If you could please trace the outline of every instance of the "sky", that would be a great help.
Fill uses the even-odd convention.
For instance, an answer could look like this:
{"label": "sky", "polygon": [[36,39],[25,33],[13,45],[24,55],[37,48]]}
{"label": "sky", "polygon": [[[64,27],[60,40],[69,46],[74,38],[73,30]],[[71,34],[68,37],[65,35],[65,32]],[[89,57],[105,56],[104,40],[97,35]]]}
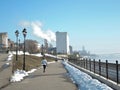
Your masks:
{"label": "sky", "polygon": [[70,44],[73,48],[73,50],[81,50],[83,45],[84,47],[85,45],[86,50],[91,52],[92,53],[96,54],[113,53],[120,53],[120,23],[120,1],[118,0],[0,0],[0,32],[8,32],[8,36],[11,40],[16,41],[16,37],[14,32],[17,30],[20,32],[19,37],[22,43],[23,39],[22,31],[25,27],[27,30],[27,39],[32,39],[36,40],[40,43],[43,43],[43,38],[48,40],[51,43],[55,43],[55,32],[57,31],[64,32],[68,32],[69,37],[70,41]]}

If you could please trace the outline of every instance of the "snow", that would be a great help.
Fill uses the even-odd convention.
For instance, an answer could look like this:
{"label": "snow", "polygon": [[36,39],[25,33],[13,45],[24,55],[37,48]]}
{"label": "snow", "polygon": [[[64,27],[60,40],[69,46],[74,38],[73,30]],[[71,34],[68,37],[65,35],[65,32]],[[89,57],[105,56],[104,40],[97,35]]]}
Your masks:
{"label": "snow", "polygon": [[[18,51],[17,54],[19,55],[23,55],[25,53],[22,51]],[[16,54],[16,51],[10,51],[9,54]],[[26,55],[30,55],[29,52],[25,52]]]}
{"label": "snow", "polygon": [[7,61],[11,61],[12,59],[13,54],[9,54],[7,58]]}
{"label": "snow", "polygon": [[36,71],[38,69],[33,69],[27,72],[26,71],[17,69],[14,73],[13,76],[11,76],[10,82],[17,82],[23,80],[24,78],[25,77],[29,75],[29,73],[32,73]]}
{"label": "snow", "polygon": [[62,63],[66,66],[65,67],[69,73],[69,75],[71,78],[72,81],[73,79],[73,83],[77,84],[77,85],[79,89],[80,90],[114,90],[108,86],[107,85],[102,83],[96,79],[94,79],[89,75],[72,66],[67,63],[68,62],[64,62]]}
{"label": "snow", "polygon": [[42,57],[41,53],[37,53],[39,54],[31,54],[31,55],[39,57]]}
{"label": "snow", "polygon": [[57,57],[54,55],[49,54],[45,54],[45,56],[47,56],[55,58]]}
{"label": "snow", "polygon": [[24,77],[29,75],[28,74],[28,73],[22,70],[17,70],[13,73],[15,74],[11,77],[10,82],[17,82],[23,80]]}

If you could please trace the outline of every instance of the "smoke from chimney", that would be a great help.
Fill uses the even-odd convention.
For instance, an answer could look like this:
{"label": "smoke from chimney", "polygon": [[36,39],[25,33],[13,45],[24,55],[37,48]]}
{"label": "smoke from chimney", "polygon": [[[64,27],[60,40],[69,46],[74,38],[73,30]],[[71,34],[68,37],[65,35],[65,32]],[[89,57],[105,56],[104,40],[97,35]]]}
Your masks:
{"label": "smoke from chimney", "polygon": [[20,23],[21,26],[26,27],[30,27],[32,30],[33,35],[34,35],[40,38],[45,39],[49,42],[56,41],[56,38],[55,33],[50,30],[44,31],[46,30],[42,30],[42,23],[38,21],[34,22],[33,22],[24,21]]}

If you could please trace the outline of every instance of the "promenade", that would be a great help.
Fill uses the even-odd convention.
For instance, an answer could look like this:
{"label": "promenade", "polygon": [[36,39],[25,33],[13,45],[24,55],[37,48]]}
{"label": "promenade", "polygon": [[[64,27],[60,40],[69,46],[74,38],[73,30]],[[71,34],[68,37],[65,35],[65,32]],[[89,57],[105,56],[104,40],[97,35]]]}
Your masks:
{"label": "promenade", "polygon": [[[12,73],[11,70],[12,69],[10,64],[10,66],[8,65],[7,67],[6,63],[8,63],[8,62],[8,61],[6,61],[8,54],[0,54],[0,88],[5,86],[9,84],[9,79]],[[9,63],[11,64],[11,62],[9,62]]]}
{"label": "promenade", "polygon": [[77,88],[75,84],[74,85],[68,76],[67,77],[67,73],[66,71],[61,63],[62,62],[55,62],[57,63],[53,63],[49,64],[47,68],[45,73],[44,74],[42,68],[38,68],[34,73],[32,73],[22,81],[20,82],[12,83],[7,86],[7,87],[1,89],[4,90],[77,90]]}

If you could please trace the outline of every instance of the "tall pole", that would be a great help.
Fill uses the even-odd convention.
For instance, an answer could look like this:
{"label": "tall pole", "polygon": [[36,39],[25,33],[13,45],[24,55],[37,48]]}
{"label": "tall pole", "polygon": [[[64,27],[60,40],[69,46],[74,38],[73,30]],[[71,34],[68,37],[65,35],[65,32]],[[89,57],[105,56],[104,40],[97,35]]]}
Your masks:
{"label": "tall pole", "polygon": [[43,43],[42,46],[42,55],[44,55],[43,48]]}
{"label": "tall pole", "polygon": [[18,60],[18,56],[17,58],[18,54],[18,37],[16,35],[16,61]]}
{"label": "tall pole", "polygon": [[17,30],[15,31],[16,37],[16,62],[18,59],[18,37],[19,31]]}
{"label": "tall pole", "polygon": [[19,40],[19,54],[20,52],[20,38]]}
{"label": "tall pole", "polygon": [[24,37],[24,51],[23,64],[23,70],[25,70],[25,41],[26,35],[27,33],[25,27],[22,32]]}
{"label": "tall pole", "polygon": [[25,36],[24,38],[24,52],[23,63],[23,70],[25,70]]}

